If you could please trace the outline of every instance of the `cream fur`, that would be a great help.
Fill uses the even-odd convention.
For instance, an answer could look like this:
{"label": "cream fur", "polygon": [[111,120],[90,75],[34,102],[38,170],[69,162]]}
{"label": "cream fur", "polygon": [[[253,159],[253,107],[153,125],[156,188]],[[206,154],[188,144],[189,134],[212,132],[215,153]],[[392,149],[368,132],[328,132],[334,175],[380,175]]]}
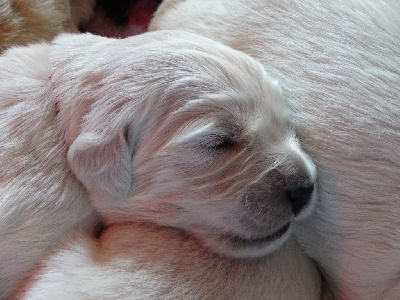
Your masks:
{"label": "cream fur", "polygon": [[58,121],[53,88],[49,79],[52,68],[49,58],[51,47],[45,43],[27,48],[14,49],[0,57],[0,160],[1,164],[0,177],[0,299],[6,299],[18,283],[44,254],[46,249],[53,244],[70,229],[76,227],[83,227],[91,223],[92,213],[84,192],[79,183],[72,174],[65,159],[67,149],[63,137],[63,130]]}
{"label": "cream fur", "polygon": [[159,228],[145,224],[112,225],[99,240],[83,234],[71,236],[56,254],[46,261],[41,274],[33,285],[24,287],[31,289],[21,298],[26,299],[111,299],[127,300],[152,299],[164,300],[191,299],[215,299],[250,300],[269,299],[273,300],[304,299],[320,299],[319,294],[320,279],[315,267],[304,255],[297,244],[291,239],[278,251],[266,257],[252,260],[239,260],[222,257],[207,251],[194,239],[180,232],[163,227]]}
{"label": "cream fur", "polygon": [[11,0],[0,0],[0,53],[12,46],[19,45],[25,45],[45,41],[49,41],[62,32],[78,32],[78,26],[87,21],[92,14],[95,3],[95,0],[33,0],[26,1]]}
{"label": "cream fur", "polygon": [[[258,62],[246,55],[208,39],[188,33],[161,31],[121,40],[109,39],[91,35],[63,35],[49,44],[12,49],[0,58],[1,169],[0,236],[0,297],[11,294],[15,286],[60,238],[73,228],[92,227],[97,217],[89,205],[89,199],[108,225],[125,221],[145,221],[182,230],[194,236],[214,252],[240,258],[263,256],[277,249],[289,238],[293,221],[302,220],[314,207],[315,193],[310,191],[316,179],[315,166],[300,147],[294,132],[290,111],[277,81],[270,76]],[[292,196],[305,187],[308,192],[302,196],[300,206]]]}
{"label": "cream fur", "polygon": [[399,155],[400,131],[399,119],[400,113],[400,2],[396,0],[348,0],[328,1],[306,0],[301,1],[281,0],[256,1],[238,0],[193,0],[167,1],[162,4],[153,21],[152,29],[180,29],[198,33],[224,43],[253,56],[266,66],[277,69],[290,91],[290,97],[298,108],[299,134],[302,144],[307,151],[316,161],[319,175],[318,186],[319,202],[315,213],[306,222],[295,228],[297,237],[308,253],[320,263],[339,299],[400,299],[400,204]]}

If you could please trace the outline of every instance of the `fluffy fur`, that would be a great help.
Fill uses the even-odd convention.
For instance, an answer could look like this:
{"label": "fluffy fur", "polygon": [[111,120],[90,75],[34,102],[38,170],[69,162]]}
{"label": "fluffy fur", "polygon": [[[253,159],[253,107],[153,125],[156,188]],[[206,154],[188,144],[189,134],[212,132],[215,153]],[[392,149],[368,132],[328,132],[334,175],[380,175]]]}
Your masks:
{"label": "fluffy fur", "polygon": [[180,29],[198,33],[224,43],[253,56],[265,65],[276,69],[290,88],[290,96],[298,108],[299,134],[302,145],[316,161],[319,175],[318,186],[319,202],[315,213],[307,221],[296,227],[296,234],[306,252],[318,261],[331,283],[339,299],[398,299],[400,294],[400,208],[399,153],[400,131],[399,119],[400,113],[400,2],[396,0],[350,0],[326,1],[308,0],[300,1],[282,0],[258,1],[236,0],[229,1],[219,0],[173,0],[164,2],[153,20],[152,29]]}
{"label": "fluffy fur", "polygon": [[100,239],[96,240],[89,235],[76,235],[67,240],[58,252],[47,260],[40,275],[31,287],[29,283],[23,290],[31,288],[21,299],[124,299],[128,300],[151,299],[158,300],[197,299],[225,299],[240,300],[244,299],[255,300],[264,299],[279,300],[297,299],[318,300],[320,283],[319,275],[311,261],[307,259],[294,241],[290,240],[278,251],[264,258],[248,260],[239,260],[222,257],[207,251],[192,237],[165,227],[159,228],[146,224],[111,225]]}
{"label": "fluffy fur", "polygon": [[58,34],[62,32],[78,32],[78,25],[88,21],[93,11],[95,0],[32,0],[28,1],[8,0],[0,0],[0,53],[12,46],[17,45],[26,45],[32,43],[51,40]]}
{"label": "fluffy fur", "polygon": [[46,249],[53,244],[70,229],[76,226],[80,228],[90,224],[94,217],[83,189],[70,170],[66,158],[67,149],[63,136],[64,130],[59,121],[54,93],[54,87],[49,80],[53,67],[49,58],[51,45],[41,44],[27,48],[16,48],[5,53],[0,59],[0,160],[1,164],[0,177],[0,251],[0,299],[4,299],[11,294],[15,286],[44,254]]}
{"label": "fluffy fur", "polygon": [[316,177],[314,165],[300,148],[294,133],[289,110],[279,85],[258,62],[246,55],[208,39],[192,34],[165,31],[147,34],[122,40],[108,39],[91,35],[64,35],[52,43],[11,50],[0,58],[0,121],[1,199],[0,206],[0,296],[10,295],[14,287],[54,243],[69,230],[93,224],[97,217],[89,206],[89,199],[108,225],[118,222],[138,220],[181,229],[193,235],[214,252],[241,258],[265,255],[281,246],[290,235],[292,221],[301,219],[310,213],[315,201],[313,189]]}

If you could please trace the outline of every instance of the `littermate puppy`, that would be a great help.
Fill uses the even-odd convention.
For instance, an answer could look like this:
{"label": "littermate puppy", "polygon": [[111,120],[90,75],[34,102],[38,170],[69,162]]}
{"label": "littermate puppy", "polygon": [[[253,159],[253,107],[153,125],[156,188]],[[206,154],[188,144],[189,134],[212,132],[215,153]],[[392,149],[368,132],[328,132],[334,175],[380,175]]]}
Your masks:
{"label": "littermate puppy", "polygon": [[89,35],[63,35],[51,43],[10,50],[0,58],[0,147],[1,175],[0,238],[0,297],[10,296],[15,287],[55,243],[70,230],[93,226],[99,218],[91,207],[101,214],[107,225],[128,221],[143,221],[184,231],[213,252],[236,258],[247,258],[263,256],[280,247],[290,236],[292,221],[304,218],[312,210],[315,200],[315,166],[299,146],[291,121],[291,114],[277,81],[271,78],[258,62],[246,55],[208,39],[189,33],[162,31],[119,40]]}
{"label": "littermate puppy", "polygon": [[307,257],[291,237],[281,248],[269,255],[253,259],[233,259],[208,252],[195,237],[173,229],[140,223],[112,224],[98,240],[87,234],[75,234],[65,241],[57,252],[44,262],[41,270],[21,289],[21,293],[28,290],[24,295],[19,295],[18,299],[117,299],[126,300],[145,299],[154,300],[169,299],[179,300],[216,299],[251,300],[268,299],[275,300],[306,299],[320,300],[320,277],[313,263]]}
{"label": "littermate puppy", "polygon": [[39,42],[49,41],[62,32],[78,32],[78,26],[88,21],[92,14],[95,3],[95,0],[32,0],[28,1],[10,0],[0,0],[0,54],[11,46],[20,45],[26,45]]}

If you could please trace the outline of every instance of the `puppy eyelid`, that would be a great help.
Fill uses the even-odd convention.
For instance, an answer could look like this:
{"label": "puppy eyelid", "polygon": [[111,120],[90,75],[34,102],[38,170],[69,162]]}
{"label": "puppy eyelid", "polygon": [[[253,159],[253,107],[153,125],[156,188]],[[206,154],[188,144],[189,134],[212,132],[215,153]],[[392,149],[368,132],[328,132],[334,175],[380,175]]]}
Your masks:
{"label": "puppy eyelid", "polygon": [[203,136],[200,145],[203,149],[204,148],[212,150],[220,150],[227,149],[233,147],[235,143],[229,136],[221,134],[208,134],[210,135]]}

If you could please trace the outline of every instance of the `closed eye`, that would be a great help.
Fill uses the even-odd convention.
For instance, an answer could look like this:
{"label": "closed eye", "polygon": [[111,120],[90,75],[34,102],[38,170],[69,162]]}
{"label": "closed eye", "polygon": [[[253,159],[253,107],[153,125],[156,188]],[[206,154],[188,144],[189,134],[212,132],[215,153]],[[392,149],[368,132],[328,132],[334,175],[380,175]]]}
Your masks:
{"label": "closed eye", "polygon": [[219,134],[209,134],[209,135],[202,137],[202,141],[200,142],[200,146],[203,148],[211,150],[219,151],[224,150],[228,150],[234,147],[235,143],[231,138],[225,135]]}

